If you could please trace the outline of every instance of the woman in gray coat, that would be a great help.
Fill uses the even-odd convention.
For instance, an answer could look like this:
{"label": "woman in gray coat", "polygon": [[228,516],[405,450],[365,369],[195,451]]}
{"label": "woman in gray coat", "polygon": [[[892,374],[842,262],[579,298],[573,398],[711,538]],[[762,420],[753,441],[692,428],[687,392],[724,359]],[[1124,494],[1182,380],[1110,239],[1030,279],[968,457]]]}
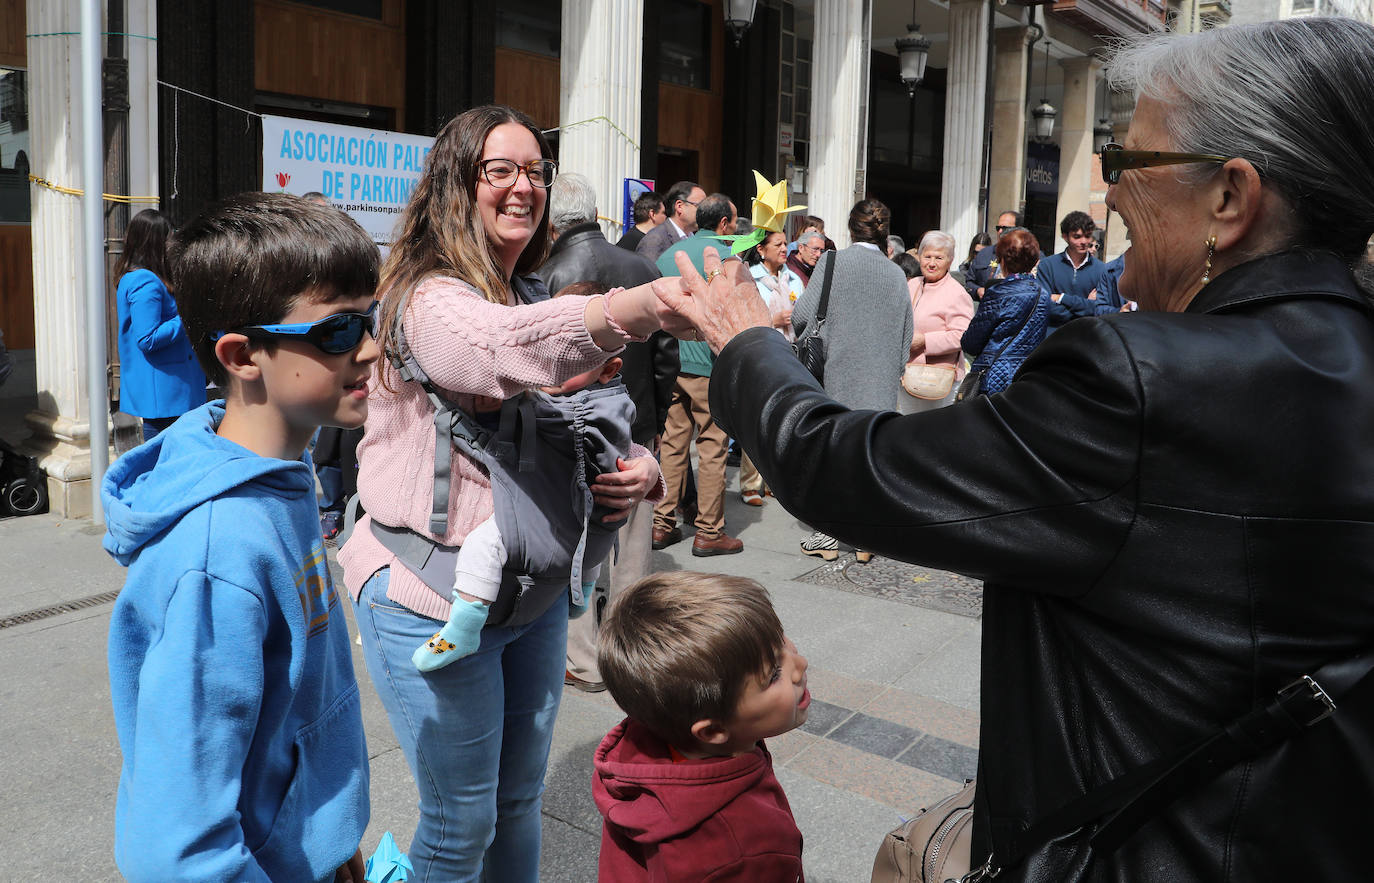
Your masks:
{"label": "woman in gray coat", "polygon": [[[834,272],[823,336],[826,354],[824,388],[831,397],[849,409],[891,410],[897,397],[902,370],[908,358],[914,325],[905,276],[899,267],[884,255],[890,228],[890,211],[882,202],[868,198],[856,204],[849,214],[848,227],[853,244],[842,251],[823,253],[802,296],[796,301],[792,321],[798,339],[815,319],[827,273]],[[818,530],[800,544],[802,552],[829,561],[838,558],[838,542]],[[872,554],[856,550],[859,563],[867,563]]]}

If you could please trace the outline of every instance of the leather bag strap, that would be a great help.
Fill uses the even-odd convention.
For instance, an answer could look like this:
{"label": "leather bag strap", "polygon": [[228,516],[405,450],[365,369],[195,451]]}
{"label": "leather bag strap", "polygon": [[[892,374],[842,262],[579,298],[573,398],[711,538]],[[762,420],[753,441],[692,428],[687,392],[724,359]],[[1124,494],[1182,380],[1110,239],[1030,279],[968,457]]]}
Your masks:
{"label": "leather bag strap", "polygon": [[1014,865],[1033,850],[1110,813],[1110,817],[1089,839],[1095,854],[1110,854],[1125,842],[1137,829],[1177,800],[1208,783],[1239,762],[1257,757],[1331,716],[1336,710],[1336,701],[1374,673],[1374,650],[1321,666],[1313,675],[1302,675],[1277,692],[1270,701],[1180,751],[1142,766],[1090,791],[1042,819],[1014,838],[1003,856],[990,857],[984,866],[986,878]]}
{"label": "leather bag strap", "polygon": [[828,312],[828,305],[833,277],[833,266],[839,252],[830,252],[825,268],[821,295],[817,308],[816,321],[819,325],[824,323]]}
{"label": "leather bag strap", "polygon": [[1037,297],[1031,300],[1029,308],[1016,330],[1007,340],[1004,345],[988,364],[989,369],[1012,346],[1033,316],[1039,304],[1039,298],[1044,295],[1037,295]]}

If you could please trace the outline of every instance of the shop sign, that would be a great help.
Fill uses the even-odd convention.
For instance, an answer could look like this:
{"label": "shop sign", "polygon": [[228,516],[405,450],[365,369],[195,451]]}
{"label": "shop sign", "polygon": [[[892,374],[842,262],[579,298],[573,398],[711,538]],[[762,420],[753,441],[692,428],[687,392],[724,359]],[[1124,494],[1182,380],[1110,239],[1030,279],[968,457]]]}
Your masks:
{"label": "shop sign", "polygon": [[790,123],[781,123],[779,129],[779,152],[790,154],[793,148],[794,140],[794,125]]}
{"label": "shop sign", "polygon": [[1032,142],[1028,145],[1027,168],[1027,196],[1046,196],[1057,197],[1059,190],[1060,149],[1057,145]]}
{"label": "shop sign", "polygon": [[329,203],[349,214],[377,244],[390,244],[395,226],[419,178],[434,138],[266,115],[263,116],[263,191],[299,194],[315,191],[322,193]]}
{"label": "shop sign", "polygon": [[623,200],[622,213],[623,223],[620,233],[626,233],[634,224],[634,202],[643,194],[654,190],[655,183],[653,179],[624,178],[623,183]]}

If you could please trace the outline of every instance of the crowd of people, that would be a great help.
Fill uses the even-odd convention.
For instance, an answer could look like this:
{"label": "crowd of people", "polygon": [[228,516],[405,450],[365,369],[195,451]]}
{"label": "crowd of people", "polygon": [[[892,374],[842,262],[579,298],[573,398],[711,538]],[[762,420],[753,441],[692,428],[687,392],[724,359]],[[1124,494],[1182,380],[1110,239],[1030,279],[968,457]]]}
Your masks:
{"label": "crowd of people", "polygon": [[[1010,211],[983,244],[923,230],[908,253],[880,200],[862,199],[845,219],[850,246],[839,250],[814,216],[761,236],[744,260],[721,260],[741,221],[735,200],[686,180],[635,202],[635,225],[614,245],[603,236],[590,183],[558,165],[538,125],[507,106],[468,109],[440,130],[386,258],[346,214],[284,193],[233,196],[174,233],[164,262],[129,248],[130,340],[145,355],[181,339],[224,399],[197,405],[111,466],[103,487],[108,550],[130,569],[111,621],[108,668],[123,763],[116,813],[116,859],[128,879],[364,880],[359,842],[368,820],[368,760],[342,603],[353,603],[365,662],[419,793],[420,823],[408,845],[417,881],[537,880],[544,780],[562,687],[609,691],[627,717],[597,748],[591,792],[603,817],[602,880],[802,880],[802,839],[764,741],[801,725],[808,715],[807,662],[788,638],[763,586],[720,574],[650,573],[651,552],[693,536],[694,557],[739,553],[723,517],[729,439],[739,442],[742,501],[761,506],[769,494],[813,529],[800,551],[833,561],[842,545],[985,579],[979,759],[967,864],[1016,880],[1361,878],[1363,814],[1374,790],[1368,546],[1374,527],[1364,427],[1374,413],[1363,379],[1374,364],[1371,296],[1351,275],[1374,231],[1374,133],[1353,83],[1374,81],[1374,28],[1341,19],[1312,18],[1140,39],[1117,49],[1108,76],[1139,99],[1126,143],[1102,151],[1108,203],[1133,231],[1125,263],[1095,257],[1092,218],[1073,211],[1060,223],[1066,249],[1050,255]],[[339,551],[345,587],[333,590],[307,448],[321,425],[358,431],[357,521]],[[795,357],[793,343],[822,335],[821,377]],[[601,567],[618,533],[623,555]],[[1304,850],[1274,848],[1296,832]]]}

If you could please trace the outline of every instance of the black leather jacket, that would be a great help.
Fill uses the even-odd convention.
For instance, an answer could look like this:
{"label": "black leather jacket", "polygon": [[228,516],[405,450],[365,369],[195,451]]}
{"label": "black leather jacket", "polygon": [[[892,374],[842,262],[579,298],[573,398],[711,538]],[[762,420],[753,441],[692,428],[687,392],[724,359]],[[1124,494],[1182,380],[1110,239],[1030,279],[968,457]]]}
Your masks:
{"label": "black leather jacket", "polygon": [[[1121,314],[1071,323],[1035,351],[1006,392],[923,414],[852,412],[829,400],[771,330],[751,328],[723,350],[712,373],[711,402],[714,416],[740,441],[786,508],[805,523],[869,550],[985,579],[979,760],[974,857],[1103,781],[1190,743],[1269,699],[1296,676],[1371,646],[1374,626],[1374,322],[1347,269],[1332,257],[1293,252],[1255,260],[1216,277],[1182,313]],[[998,880],[1184,881],[1369,880],[1366,846],[1374,803],[1374,686],[1367,678],[1332,717],[1254,762],[1241,763],[1154,818],[1113,855],[1092,856],[1084,831],[1044,848]]]}
{"label": "black leather jacket", "polygon": [[[552,294],[575,282],[594,281],[609,288],[618,286],[629,288],[652,281],[661,276],[654,264],[641,256],[613,245],[606,240],[597,223],[573,226],[557,239],[548,258],[537,272]],[[651,448],[655,436],[662,432],[680,364],[676,340],[666,333],[657,332],[645,343],[630,343],[620,355],[624,363],[620,374],[637,409],[631,437],[637,443]]]}

